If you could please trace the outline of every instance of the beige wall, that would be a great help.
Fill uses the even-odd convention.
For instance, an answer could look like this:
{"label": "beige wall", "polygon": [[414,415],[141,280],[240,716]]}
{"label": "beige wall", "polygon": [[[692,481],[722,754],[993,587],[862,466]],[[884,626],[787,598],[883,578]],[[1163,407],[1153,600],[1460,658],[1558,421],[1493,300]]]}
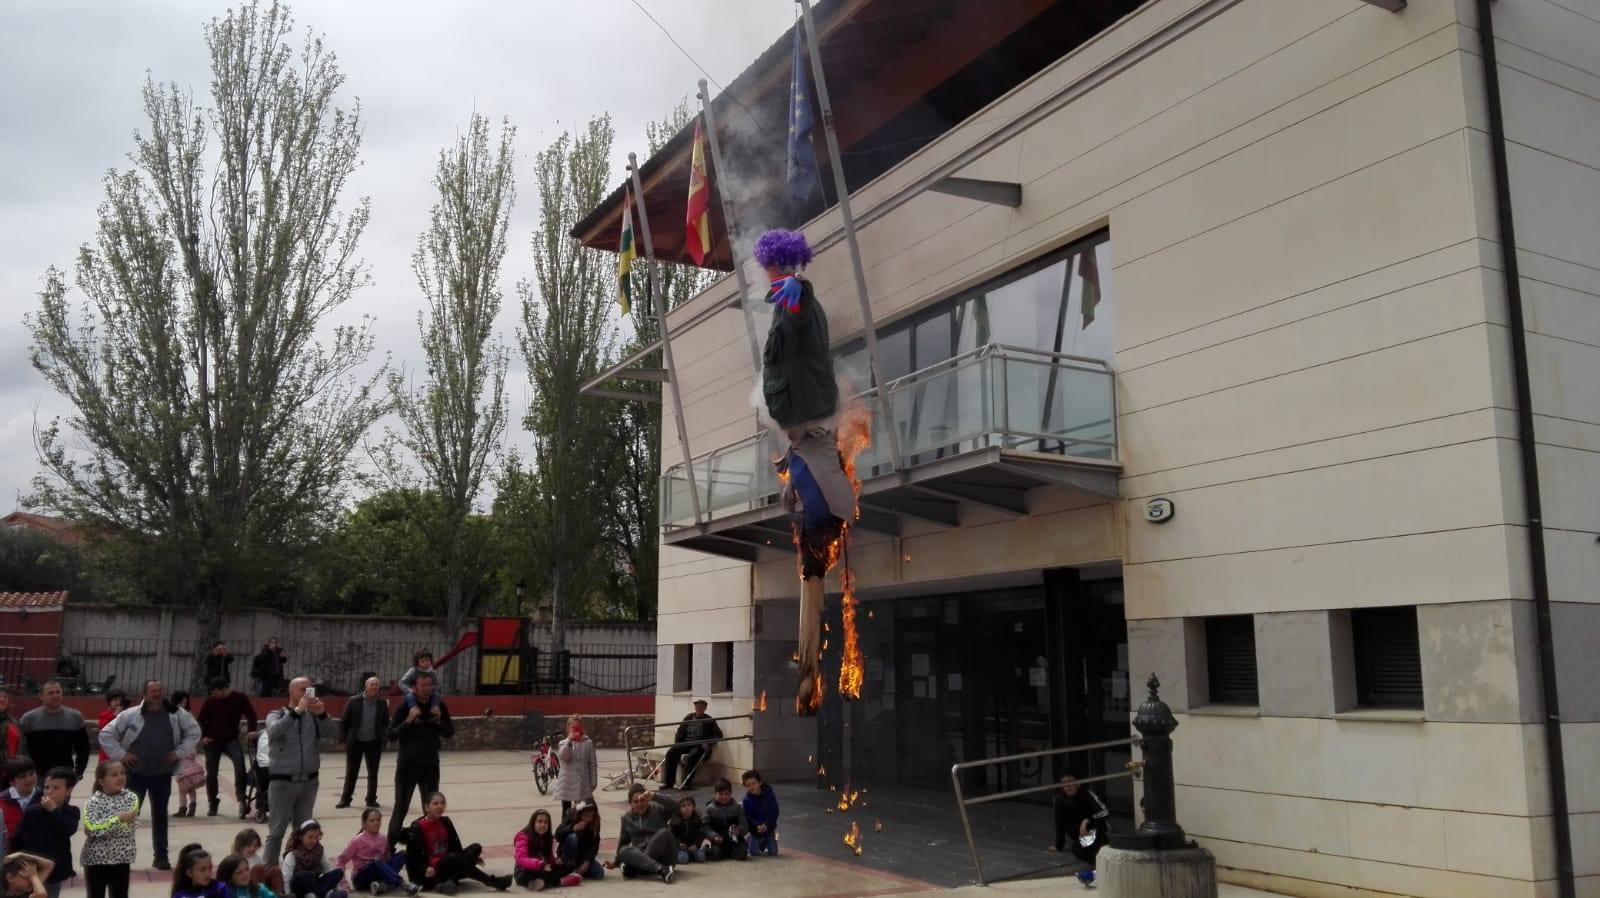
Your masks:
{"label": "beige wall", "polygon": [[[1236,877],[1314,895],[1350,886],[1370,892],[1435,896],[1546,895],[1553,872],[1537,707],[1506,341],[1470,2],[1414,0],[1398,15],[1355,0],[1156,0],[853,196],[875,316],[880,325],[1110,225],[1123,503],[1076,503],[1045,493],[1028,519],[974,516],[953,532],[910,525],[900,541],[865,536],[856,555],[865,589],[1123,559],[1134,668],[1187,678],[1193,618],[1224,613],[1256,613],[1266,635],[1324,640],[1321,653],[1277,650],[1269,661],[1278,695],[1251,715],[1224,714],[1184,697],[1178,743],[1181,819]],[[1600,677],[1579,639],[1597,632],[1600,495],[1600,155],[1600,23],[1541,0],[1502,4],[1508,117],[1530,314],[1554,588],[1570,623],[1569,680]],[[1352,713],[1338,701],[1330,610],[1419,604],[1428,702],[1417,714]],[[754,632],[750,602],[784,608],[796,589],[790,560],[748,566],[670,550],[663,555],[662,634]],[[751,375],[739,313],[728,310],[680,338],[686,422],[696,454],[752,434]],[[1584,717],[1567,729],[1585,876],[1600,871],[1600,771],[1580,759],[1600,757],[1600,700],[1573,698]],[[841,343],[859,334],[860,318],[835,212],[807,227],[820,253],[810,272]],[[1010,210],[918,189],[947,173],[1021,181],[1024,203]],[[1176,500],[1176,519],[1150,526],[1136,512],[1156,494]],[[683,322],[729,296],[726,282],[674,314]],[[669,425],[663,463],[680,457]]]}
{"label": "beige wall", "polygon": [[[1532,1],[1495,5],[1495,25],[1510,179],[1526,326],[1548,560],[1575,860],[1581,894],[1600,894],[1600,692],[1600,666],[1594,647],[1600,644],[1600,600],[1593,586],[1600,571],[1595,535],[1600,529],[1600,335],[1600,10],[1592,5]],[[1491,308],[1505,307],[1487,115],[1478,56],[1465,57],[1473,183]],[[1539,855],[1554,854],[1542,729],[1536,734],[1526,764]],[[1493,343],[1497,395],[1513,395],[1509,334],[1501,328]],[[1519,478],[1511,480],[1511,521],[1525,519]],[[1526,547],[1520,532],[1509,548],[1517,571],[1526,570]],[[1531,599],[1529,580],[1519,573],[1512,595]],[[1506,444],[1502,452],[1514,462],[1515,445]]]}

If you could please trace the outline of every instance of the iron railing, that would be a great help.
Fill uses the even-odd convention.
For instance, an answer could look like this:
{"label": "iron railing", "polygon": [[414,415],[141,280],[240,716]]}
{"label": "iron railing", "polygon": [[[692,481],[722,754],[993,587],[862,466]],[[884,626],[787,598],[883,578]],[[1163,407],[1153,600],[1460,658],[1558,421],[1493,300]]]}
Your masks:
{"label": "iron railing", "polygon": [[[624,728],[621,735],[626,748],[627,764],[625,772],[627,785],[631,787],[635,780],[636,772],[634,756],[635,752],[649,751],[701,745],[713,745],[723,742],[744,740],[753,742],[753,735],[748,733],[701,740],[693,740],[682,743],[667,743],[642,746],[634,746],[633,733],[641,731],[652,731],[668,727],[676,727],[682,725],[684,721],[663,721],[658,723],[633,725]],[[754,720],[754,713],[701,719],[699,723],[739,720]],[[620,778],[613,778],[612,784],[620,786]]]}
{"label": "iron railing", "polygon": [[[987,885],[967,809],[972,806],[1052,791],[1061,787],[1059,782],[1053,782],[969,798],[965,795],[961,774],[967,770],[986,767],[1057,756],[1141,744],[1144,739],[1135,737],[1061,748],[1048,749],[958,763],[951,767],[951,776],[961,821],[979,885]],[[1125,770],[1114,773],[1073,779],[1076,784],[1083,785],[1125,778],[1136,778],[1143,763],[1129,761]]]}

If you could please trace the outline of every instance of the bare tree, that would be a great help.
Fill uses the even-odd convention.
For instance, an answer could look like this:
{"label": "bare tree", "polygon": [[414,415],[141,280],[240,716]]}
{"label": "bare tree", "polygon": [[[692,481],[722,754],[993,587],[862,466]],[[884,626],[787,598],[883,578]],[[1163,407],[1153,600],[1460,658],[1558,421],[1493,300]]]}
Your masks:
{"label": "bare tree", "polygon": [[293,555],[338,504],[353,450],[382,409],[374,391],[383,373],[358,377],[372,350],[370,326],[326,328],[327,320],[367,279],[355,249],[369,216],[365,200],[346,211],[339,202],[362,143],[359,107],[340,108],[336,96],[344,80],[333,55],[314,34],[296,54],[289,46],[292,18],[284,5],[249,3],[204,27],[212,63],[211,108],[200,107],[188,91],[147,80],[143,95],[149,132],[136,135],[132,170],[109,173],[96,242],[80,249],[75,282],[86,298],[81,322],[71,314],[64,273],[50,269],[37,313],[29,316],[33,364],[76,409],[64,424],[58,418],[40,428],[37,441],[43,467],[31,501],[128,540],[149,570],[160,572],[170,599],[193,604],[206,643],[218,632],[220,610],[255,588],[254,576]]}
{"label": "bare tree", "polygon": [[533,242],[535,280],[517,285],[522,301],[521,349],[527,360],[534,398],[525,423],[534,436],[533,474],[540,527],[535,533],[541,545],[533,548],[545,562],[554,615],[552,642],[557,651],[564,645],[565,626],[573,603],[598,586],[593,580],[616,566],[603,541],[604,507],[611,500],[605,479],[611,447],[608,411],[600,401],[579,394],[581,384],[600,370],[610,356],[614,340],[609,315],[615,285],[612,256],[580,245],[570,234],[574,225],[603,199],[610,182],[610,156],[614,133],[609,115],[591,120],[581,132],[564,134],[534,159],[539,195],[539,219]]}
{"label": "bare tree", "polygon": [[[505,379],[508,360],[506,348],[493,340],[493,329],[502,304],[498,280],[515,193],[513,146],[514,128],[503,122],[498,140],[491,139],[489,119],[474,113],[468,129],[452,149],[441,151],[434,180],[439,196],[413,258],[413,269],[427,302],[426,313],[417,314],[426,367],[424,383],[413,389],[400,371],[391,375],[389,385],[403,430],[394,441],[418,462],[427,485],[442,500],[434,537],[444,575],[444,619],[448,640],[458,637],[481,597],[465,593],[465,530],[486,473],[500,447],[506,420]],[[388,454],[390,472],[401,469]]]}

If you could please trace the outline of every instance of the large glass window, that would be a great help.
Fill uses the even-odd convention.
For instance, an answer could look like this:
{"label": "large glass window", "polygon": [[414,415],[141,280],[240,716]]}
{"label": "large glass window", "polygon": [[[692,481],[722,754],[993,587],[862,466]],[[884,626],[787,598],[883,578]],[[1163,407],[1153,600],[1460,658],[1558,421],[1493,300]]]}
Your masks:
{"label": "large glass window", "polygon": [[[1109,455],[1112,433],[1109,393],[1103,377],[1087,376],[1045,354],[1053,353],[1111,363],[1114,350],[1109,232],[1101,232],[1039,259],[1001,277],[881,328],[878,341],[882,375],[891,382],[917,372],[920,387],[896,393],[893,412],[902,450],[916,464],[944,457],[1004,421],[1006,432],[1043,437],[1021,437],[1014,446],[1045,452]],[[1034,352],[995,368],[961,370],[972,353],[993,344]],[[846,347],[841,365],[851,382],[865,388],[873,382],[862,341]]]}

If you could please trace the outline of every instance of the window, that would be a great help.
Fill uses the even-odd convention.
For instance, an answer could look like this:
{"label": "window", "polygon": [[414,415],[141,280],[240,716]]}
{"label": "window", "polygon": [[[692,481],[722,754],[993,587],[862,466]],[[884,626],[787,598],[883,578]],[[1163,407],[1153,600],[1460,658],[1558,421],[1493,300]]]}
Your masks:
{"label": "window", "polygon": [[1259,704],[1259,693],[1255,644],[1254,618],[1249,615],[1207,617],[1205,624],[1210,702],[1218,704],[1255,705]]}
{"label": "window", "polygon": [[1358,705],[1364,707],[1422,709],[1423,691],[1416,610],[1414,606],[1353,609],[1350,613],[1351,638]]}
{"label": "window", "polygon": [[674,649],[673,672],[673,692],[688,692],[693,690],[693,652],[694,646],[690,644],[675,644]]}
{"label": "window", "polygon": [[712,692],[722,694],[731,694],[734,690],[733,658],[734,652],[734,644],[730,642],[713,643],[712,660]]}

